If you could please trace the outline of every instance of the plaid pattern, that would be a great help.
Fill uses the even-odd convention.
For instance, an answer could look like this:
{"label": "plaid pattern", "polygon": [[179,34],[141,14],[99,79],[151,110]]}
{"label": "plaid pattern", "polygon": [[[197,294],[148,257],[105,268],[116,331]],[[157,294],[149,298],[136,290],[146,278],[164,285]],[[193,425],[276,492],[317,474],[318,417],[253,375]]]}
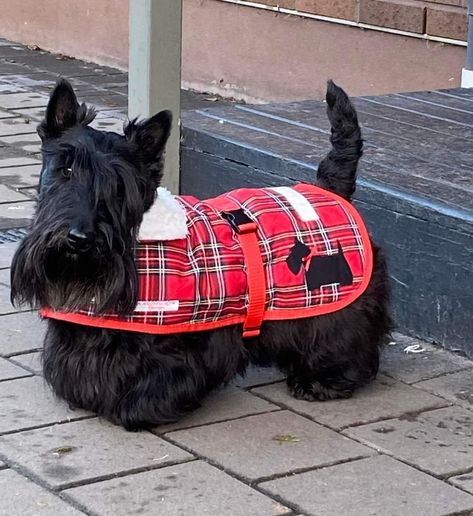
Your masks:
{"label": "plaid pattern", "polygon": [[[114,313],[101,318],[110,321],[119,320],[125,330],[127,322],[156,326],[156,333],[161,333],[160,328],[176,325],[197,330],[239,322],[245,319],[248,303],[248,287],[243,254],[238,235],[221,215],[222,211],[241,209],[257,224],[258,241],[266,278],[266,304],[265,319],[278,319],[306,317],[336,310],[345,299],[352,300],[361,295],[371,274],[371,246],[364,226],[353,206],[331,193],[312,185],[300,184],[293,188],[305,197],[318,215],[317,220],[304,222],[286,196],[272,188],[235,190],[213,199],[202,201],[186,196],[176,197],[186,211],[189,233],[186,239],[170,241],[148,241],[139,243],[136,252],[136,262],[139,275],[140,301],[136,311],[131,316],[119,318]],[[337,253],[339,243],[353,274],[353,284],[349,286],[334,284],[323,285],[320,289],[308,291],[303,266],[297,275],[290,271],[286,261],[296,239],[308,246],[315,255],[329,255]],[[94,317],[93,307],[80,314]],[[62,318],[67,320],[67,313]]]}

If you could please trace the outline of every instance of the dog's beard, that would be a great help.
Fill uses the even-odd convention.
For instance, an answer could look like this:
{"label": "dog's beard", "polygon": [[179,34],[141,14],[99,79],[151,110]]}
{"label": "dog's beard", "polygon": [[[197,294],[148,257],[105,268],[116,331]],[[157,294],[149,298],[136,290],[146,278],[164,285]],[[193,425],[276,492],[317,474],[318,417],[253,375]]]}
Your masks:
{"label": "dog's beard", "polygon": [[66,243],[67,230],[63,229],[54,232],[42,231],[39,227],[22,241],[12,263],[12,287],[11,292],[12,302],[19,304],[29,304],[32,308],[45,307],[60,311],[72,312],[91,307],[96,314],[112,311],[122,315],[134,310],[137,300],[137,274],[133,256],[133,242],[129,245],[120,241],[119,250],[113,249],[109,232],[104,230],[94,246],[87,253],[77,254],[70,252]]}

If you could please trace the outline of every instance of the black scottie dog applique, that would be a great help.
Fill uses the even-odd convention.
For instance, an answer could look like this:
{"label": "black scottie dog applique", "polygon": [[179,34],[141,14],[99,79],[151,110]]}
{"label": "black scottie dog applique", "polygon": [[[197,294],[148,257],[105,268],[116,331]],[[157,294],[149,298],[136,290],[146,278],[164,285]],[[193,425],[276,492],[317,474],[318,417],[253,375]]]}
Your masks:
{"label": "black scottie dog applique", "polygon": [[353,274],[343,252],[342,245],[338,242],[338,249],[336,254],[319,256],[315,255],[314,250],[297,240],[291,251],[287,259],[287,263],[289,268],[294,274],[298,274],[303,265],[305,268],[305,273],[308,290],[318,289],[322,286],[336,283],[342,286],[352,285],[353,281]]}

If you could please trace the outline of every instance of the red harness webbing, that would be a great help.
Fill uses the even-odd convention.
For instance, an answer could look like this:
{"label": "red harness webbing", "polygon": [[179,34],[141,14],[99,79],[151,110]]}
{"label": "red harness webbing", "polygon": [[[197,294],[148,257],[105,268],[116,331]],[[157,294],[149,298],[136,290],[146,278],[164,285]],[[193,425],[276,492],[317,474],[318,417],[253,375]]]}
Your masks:
{"label": "red harness webbing", "polygon": [[262,322],[263,322],[265,309],[266,288],[264,268],[261,254],[259,248],[257,233],[257,225],[253,222],[249,222],[238,227],[239,229],[239,238],[247,267],[248,289],[248,296],[249,300],[247,316],[243,326],[243,337],[255,337],[259,335]]}

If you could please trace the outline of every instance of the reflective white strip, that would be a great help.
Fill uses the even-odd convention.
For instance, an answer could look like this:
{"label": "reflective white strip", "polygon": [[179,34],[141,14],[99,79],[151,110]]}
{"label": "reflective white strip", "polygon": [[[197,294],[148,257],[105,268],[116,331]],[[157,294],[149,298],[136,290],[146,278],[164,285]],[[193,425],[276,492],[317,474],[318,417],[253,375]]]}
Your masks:
{"label": "reflective white strip", "polygon": [[285,197],[292,206],[302,221],[308,222],[311,221],[319,220],[319,216],[313,207],[304,196],[292,188],[283,186],[284,187],[275,187],[269,188],[276,192]]}
{"label": "reflective white strip", "polygon": [[138,301],[138,302],[135,308],[135,312],[176,312],[179,308],[179,300],[173,300],[171,301]]}

